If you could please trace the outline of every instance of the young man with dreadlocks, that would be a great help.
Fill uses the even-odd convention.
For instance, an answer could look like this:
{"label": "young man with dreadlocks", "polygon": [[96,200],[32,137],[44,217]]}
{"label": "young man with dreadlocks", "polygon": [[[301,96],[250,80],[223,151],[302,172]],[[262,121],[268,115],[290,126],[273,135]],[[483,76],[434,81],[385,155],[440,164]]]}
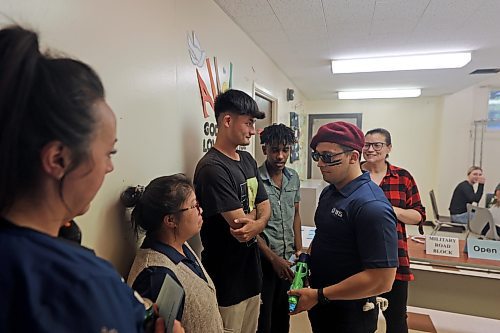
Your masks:
{"label": "young man with dreadlocks", "polygon": [[261,260],[263,275],[263,285],[261,295],[262,301],[257,332],[262,333],[289,333],[288,297],[287,293],[294,275],[290,268],[289,258],[294,254],[298,256],[302,247],[301,234],[301,221],[299,212],[300,190],[300,181],[296,171],[285,166],[287,160],[289,156],[291,145],[296,142],[293,130],[282,124],[274,124],[265,128],[260,135],[263,152],[266,156],[266,160],[259,169],[259,173],[270,200],[272,211],[271,217],[265,229],[258,238],[258,243],[261,253]]}

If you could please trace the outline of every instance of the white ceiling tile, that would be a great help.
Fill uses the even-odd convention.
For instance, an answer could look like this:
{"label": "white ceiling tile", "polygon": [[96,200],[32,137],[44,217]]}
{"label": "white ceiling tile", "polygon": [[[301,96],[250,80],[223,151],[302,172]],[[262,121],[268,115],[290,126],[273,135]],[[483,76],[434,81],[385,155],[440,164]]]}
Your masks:
{"label": "white ceiling tile", "polygon": [[[435,95],[451,93],[485,79],[479,76],[471,76],[467,74],[474,69],[484,67],[500,67],[500,40],[497,35],[500,30],[500,0],[215,0],[220,6],[274,61],[308,98],[335,98],[334,91],[343,88],[409,86],[426,88],[424,95]],[[371,73],[336,76],[331,75],[330,59],[338,59],[423,53],[473,50],[473,61],[462,69],[433,71],[412,71],[388,73]]]}
{"label": "white ceiling tile", "polygon": [[318,29],[322,29],[326,31],[325,26],[325,20],[321,0],[269,0],[269,3],[277,17],[285,29],[305,29],[311,31]]}
{"label": "white ceiling tile", "polygon": [[269,31],[269,35],[270,34],[277,30],[282,30],[282,26],[274,14],[270,15],[248,16],[243,16],[238,18],[237,23],[244,31],[248,32],[265,31]]}
{"label": "white ceiling tile", "polygon": [[327,22],[327,24],[334,22],[338,20],[352,20],[350,19],[358,20],[371,21],[373,14],[375,6],[375,0],[336,0],[332,1],[328,0],[324,0],[323,5]]}
{"label": "white ceiling tile", "polygon": [[408,0],[404,1],[398,0],[376,0],[374,12],[373,16],[373,20],[384,20],[396,18],[414,21],[418,21],[422,15],[429,4],[431,0]]}
{"label": "white ceiling tile", "polygon": [[403,18],[398,17],[394,17],[381,20],[374,20],[372,24],[371,35],[385,34],[389,34],[393,35],[393,38],[398,38],[392,42],[399,41],[399,38],[408,39],[409,35],[411,35],[416,25],[416,21],[411,20],[407,20]]}

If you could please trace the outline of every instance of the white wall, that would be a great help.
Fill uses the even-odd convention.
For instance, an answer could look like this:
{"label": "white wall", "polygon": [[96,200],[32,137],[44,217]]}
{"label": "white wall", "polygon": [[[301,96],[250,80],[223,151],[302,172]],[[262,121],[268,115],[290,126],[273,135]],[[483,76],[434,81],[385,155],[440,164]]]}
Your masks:
{"label": "white wall", "polygon": [[[487,119],[489,90],[498,90],[500,86],[500,75],[496,75],[478,84],[444,98],[440,130],[440,139],[437,153],[436,192],[439,209],[442,215],[449,215],[448,207],[453,190],[459,182],[466,179],[466,172],[473,162],[474,141],[473,136],[473,121]],[[487,131],[484,136],[483,157],[482,165],[486,178],[485,193],[492,193],[500,180],[500,131]],[[476,165],[479,165],[479,152],[480,146],[478,137],[476,155]],[[481,205],[484,201],[484,194]]]}
{"label": "white wall", "polygon": [[[115,159],[115,171],[109,175],[87,214],[77,219],[82,228],[84,245],[94,248],[97,254],[111,260],[122,274],[127,273],[135,248],[135,241],[118,202],[119,194],[128,185],[145,184],[154,177],[180,172],[192,176],[196,162],[202,155],[203,126],[204,122],[195,68],[189,59],[186,34],[194,29],[208,57],[218,57],[220,67],[233,63],[233,88],[240,89],[252,95],[254,82],[278,99],[278,120],[288,124],[289,112],[296,110],[302,99],[300,93],[255,44],[210,0],[150,0],[141,2],[117,0],[108,1],[88,0],[75,1],[3,0],[0,4],[0,12],[17,22],[34,28],[40,32],[43,43],[90,64],[100,75],[104,82],[108,101],[118,117],[118,154]],[[296,102],[286,102],[286,87],[296,90]],[[200,70],[210,90],[206,66]],[[214,121],[213,113],[209,106],[210,121]],[[10,19],[0,19],[4,23]]]}
{"label": "white wall", "polygon": [[[14,21],[34,28],[40,32],[44,44],[87,62],[98,71],[105,84],[108,101],[118,115],[118,153],[115,159],[115,172],[109,175],[87,214],[77,219],[82,227],[84,235],[84,244],[95,249],[97,254],[111,260],[122,273],[127,272],[136,244],[118,201],[119,193],[128,185],[144,184],[156,176],[184,172],[191,176],[197,161],[202,155],[203,126],[204,121],[194,66],[188,55],[186,36],[189,31],[195,31],[208,57],[218,56],[219,67],[234,63],[233,87],[252,94],[254,82],[278,99],[278,120],[287,124],[290,110],[302,113],[301,160],[293,165],[305,179],[308,148],[305,113],[363,113],[363,131],[379,126],[387,128],[393,136],[393,150],[390,161],[408,169],[415,177],[429,214],[428,192],[432,187],[436,190],[441,211],[446,213],[452,189],[461,180],[472,159],[470,131],[471,120],[485,118],[487,88],[481,85],[500,86],[500,79],[496,77],[484,83],[447,97],[391,100],[339,101],[305,101],[298,90],[253,42],[210,0],[151,0],[140,2],[129,0],[81,1],[1,0],[0,5],[0,22]],[[486,142],[488,146],[483,162],[488,180],[486,190],[490,192],[500,180],[498,145],[498,133],[488,133]],[[286,102],[286,87],[296,90],[296,101]],[[208,86],[208,76],[205,67],[200,70]],[[214,121],[211,108],[209,121]]]}
{"label": "white wall", "polygon": [[[362,113],[362,128],[363,132],[379,127],[387,129],[391,134],[393,148],[389,159],[391,163],[409,170],[416,180],[423,203],[426,207],[428,214],[432,213],[430,206],[428,191],[434,187],[436,174],[437,143],[439,139],[439,135],[442,107],[442,98],[436,97],[422,97],[418,98],[367,100],[338,100],[306,101],[305,110],[307,114],[350,113]],[[307,125],[303,130],[303,134],[307,137]],[[312,167],[316,167],[313,162]]]}
{"label": "white wall", "polygon": [[[362,128],[363,132],[376,127],[382,127],[390,130],[393,141],[393,149],[390,155],[390,162],[409,170],[416,179],[423,202],[426,207],[428,219],[432,219],[432,210],[429,199],[429,190],[435,189],[440,215],[449,215],[448,207],[454,187],[466,177],[466,170],[473,164],[473,121],[487,118],[489,91],[500,88],[500,75],[496,75],[478,84],[451,95],[440,97],[424,97],[407,99],[381,100],[349,100],[305,101],[305,114],[340,113],[363,113]],[[491,193],[500,181],[500,131],[486,131],[484,137],[482,166],[487,179],[484,193]],[[476,146],[476,164],[479,164],[479,137]],[[307,124],[303,124],[303,135],[307,137]],[[305,165],[303,177],[307,174]]]}

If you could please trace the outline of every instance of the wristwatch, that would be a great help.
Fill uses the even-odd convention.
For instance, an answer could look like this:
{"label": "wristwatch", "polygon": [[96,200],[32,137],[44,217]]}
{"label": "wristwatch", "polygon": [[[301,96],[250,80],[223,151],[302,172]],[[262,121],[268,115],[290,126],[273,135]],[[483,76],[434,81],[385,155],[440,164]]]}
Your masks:
{"label": "wristwatch", "polygon": [[325,305],[330,303],[331,301],[330,299],[326,298],[323,292],[323,288],[318,288],[317,292],[318,294],[318,303],[321,305]]}

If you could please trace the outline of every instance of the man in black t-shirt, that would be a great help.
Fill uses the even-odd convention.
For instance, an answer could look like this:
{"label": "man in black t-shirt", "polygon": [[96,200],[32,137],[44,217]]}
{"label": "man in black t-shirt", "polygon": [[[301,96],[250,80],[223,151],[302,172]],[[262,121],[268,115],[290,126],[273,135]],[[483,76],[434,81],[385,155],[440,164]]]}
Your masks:
{"label": "man in black t-shirt", "polygon": [[270,216],[270,204],[264,187],[260,178],[255,160],[248,152],[236,150],[238,146],[248,145],[252,136],[255,135],[254,120],[264,118],[264,113],[260,112],[255,101],[243,91],[229,90],[216,98],[214,107],[218,128],[218,132],[215,144],[198,163],[195,171],[194,180],[196,194],[202,208],[204,223],[200,233],[204,249],[202,253],[202,262],[215,284],[219,306],[225,329],[231,329],[235,332],[254,333],[257,327],[259,312],[262,275],[259,252],[256,241],[256,236],[263,231]]}

